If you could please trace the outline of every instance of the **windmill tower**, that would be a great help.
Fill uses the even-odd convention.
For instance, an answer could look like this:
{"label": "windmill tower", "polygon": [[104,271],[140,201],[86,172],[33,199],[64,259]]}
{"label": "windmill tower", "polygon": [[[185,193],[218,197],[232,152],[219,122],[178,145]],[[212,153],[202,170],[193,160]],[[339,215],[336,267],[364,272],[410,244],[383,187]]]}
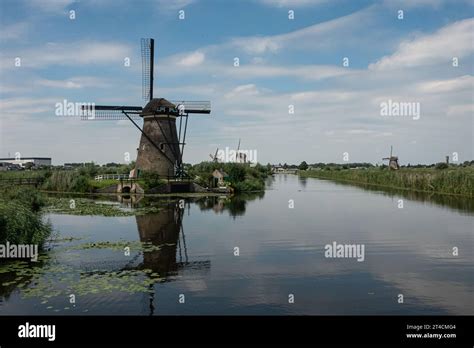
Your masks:
{"label": "windmill tower", "polygon": [[398,170],[400,167],[398,161],[398,157],[392,155],[392,151],[393,149],[391,145],[390,157],[384,158],[382,159],[384,160],[388,160],[389,162],[388,166],[390,170]]}
{"label": "windmill tower", "polygon": [[[138,150],[134,176],[139,176],[144,171],[156,173],[165,178],[177,178],[181,179],[188,176],[184,170],[182,162],[189,114],[210,114],[210,101],[186,101],[172,102],[162,98],[153,98],[154,66],[154,39],[141,39],[142,69],[142,86],[143,98],[149,102],[143,107],[137,106],[83,106],[82,110],[86,112],[80,117],[84,120],[112,120],[129,119],[141,133],[141,137]],[[136,123],[143,118],[143,128]],[[177,124],[179,118],[179,127]]]}

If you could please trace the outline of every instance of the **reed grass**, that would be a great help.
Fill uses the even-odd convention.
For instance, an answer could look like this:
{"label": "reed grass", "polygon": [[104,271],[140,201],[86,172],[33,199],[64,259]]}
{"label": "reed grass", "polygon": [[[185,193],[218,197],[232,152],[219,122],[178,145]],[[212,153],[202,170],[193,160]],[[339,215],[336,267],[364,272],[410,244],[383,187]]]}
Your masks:
{"label": "reed grass", "polygon": [[40,248],[51,234],[52,230],[51,224],[42,217],[41,209],[46,202],[39,192],[31,188],[11,188],[2,190],[0,198],[0,243],[4,245],[7,241],[13,244],[38,244]]}
{"label": "reed grass", "polygon": [[429,192],[447,194],[455,194],[474,197],[474,168],[468,167],[450,167],[446,169],[422,168],[405,168],[395,171],[377,168],[365,169],[320,170],[299,171],[299,175],[306,177],[310,177],[333,180],[339,180],[367,184]]}

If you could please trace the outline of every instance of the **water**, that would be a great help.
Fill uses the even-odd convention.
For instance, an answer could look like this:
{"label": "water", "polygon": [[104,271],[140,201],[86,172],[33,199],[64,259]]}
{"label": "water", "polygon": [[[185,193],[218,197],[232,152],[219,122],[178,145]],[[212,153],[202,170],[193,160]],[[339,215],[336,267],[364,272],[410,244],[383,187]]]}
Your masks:
{"label": "water", "polygon": [[[0,273],[0,294],[0,314],[110,314],[156,315],[161,314],[298,314],[324,315],[348,314],[474,314],[473,293],[473,232],[473,202],[467,199],[428,196],[403,192],[386,192],[290,175],[278,175],[268,181],[266,193],[236,197],[232,200],[214,197],[186,199],[185,210],[176,209],[177,200],[142,199],[138,204],[159,204],[162,208],[161,212],[137,217],[116,217],[49,215],[51,221],[62,237],[73,237],[77,239],[56,242],[26,280],[15,282],[16,274],[12,272]],[[324,247],[334,241],[338,243],[356,243],[365,245],[365,261],[359,262],[353,258],[325,258]],[[116,242],[116,246],[84,249],[85,243]],[[161,248],[141,252],[136,247],[139,240]],[[132,248],[128,257],[123,250],[126,244]],[[459,256],[453,256],[453,247],[459,248]],[[294,303],[289,303],[290,294],[294,295]],[[75,294],[75,303],[71,303],[71,294]],[[403,295],[403,303],[399,303],[399,294]],[[404,208],[398,208],[401,198]],[[295,208],[289,209],[291,199]]]}

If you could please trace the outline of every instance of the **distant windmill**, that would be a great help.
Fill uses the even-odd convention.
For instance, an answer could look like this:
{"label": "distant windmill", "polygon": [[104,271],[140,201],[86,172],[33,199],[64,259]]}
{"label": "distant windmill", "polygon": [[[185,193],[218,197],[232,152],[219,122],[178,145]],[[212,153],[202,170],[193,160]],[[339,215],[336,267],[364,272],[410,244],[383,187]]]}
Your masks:
{"label": "distant windmill", "polygon": [[398,170],[400,167],[398,161],[398,157],[392,155],[392,151],[393,149],[391,145],[390,157],[384,158],[383,159],[383,160],[387,160],[389,161],[388,168],[392,170]]}
{"label": "distant windmill", "polygon": [[[142,86],[143,98],[149,102],[144,107],[138,106],[85,106],[81,109],[87,112],[81,116],[83,120],[116,120],[127,119],[131,121],[135,127],[141,131],[141,137],[138,150],[135,172],[139,175],[139,171],[147,171],[157,173],[162,176],[180,178],[187,177],[182,161],[187,130],[188,114],[210,114],[210,101],[185,101],[171,102],[163,98],[153,98],[154,64],[154,39],[141,39],[142,65]],[[143,117],[143,129],[136,123],[136,121]],[[176,121],[179,117],[179,129],[177,130]],[[93,117],[90,117],[91,111],[94,111]]]}
{"label": "distant windmill", "polygon": [[241,154],[240,150],[240,146],[241,140],[239,137],[239,141],[236,153],[236,162],[241,163],[246,163],[246,154],[242,152]]}
{"label": "distant windmill", "polygon": [[216,151],[214,155],[210,154],[209,155],[211,158],[213,162],[218,162],[218,156],[217,158],[218,150],[220,149],[216,148]]}

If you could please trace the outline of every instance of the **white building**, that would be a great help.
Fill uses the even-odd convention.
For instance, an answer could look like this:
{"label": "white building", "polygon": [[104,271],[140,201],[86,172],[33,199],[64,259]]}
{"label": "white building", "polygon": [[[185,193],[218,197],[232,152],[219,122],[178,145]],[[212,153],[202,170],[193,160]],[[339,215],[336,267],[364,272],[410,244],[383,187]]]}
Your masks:
{"label": "white building", "polygon": [[32,163],[36,166],[51,166],[51,158],[41,157],[22,157],[17,159],[15,158],[0,158],[0,163],[16,164],[22,166],[23,168],[26,163]]}

